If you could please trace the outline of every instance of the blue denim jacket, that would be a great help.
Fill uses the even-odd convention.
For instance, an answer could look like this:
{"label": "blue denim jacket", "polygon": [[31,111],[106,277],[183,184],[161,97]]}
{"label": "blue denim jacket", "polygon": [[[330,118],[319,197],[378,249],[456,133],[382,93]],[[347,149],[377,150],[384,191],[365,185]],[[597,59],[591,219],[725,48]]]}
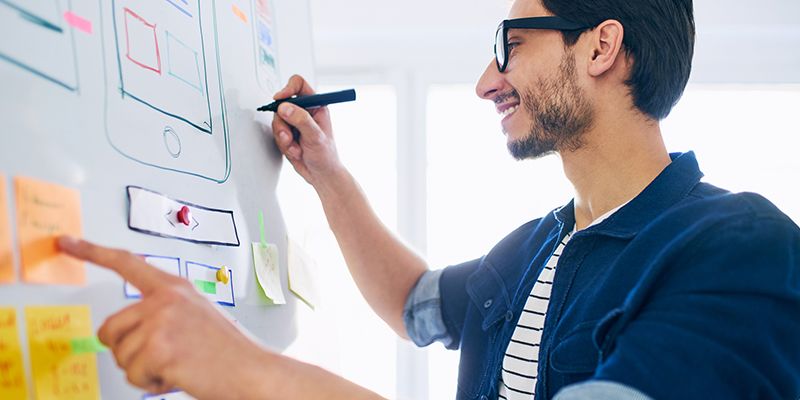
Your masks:
{"label": "blue denim jacket", "polygon": [[[672,155],[673,162],[638,196],[602,223],[575,233],[561,255],[545,323],[538,364],[537,399],[560,398],[606,398],[608,391],[590,389],[616,387],[620,398],[691,399],[798,399],[800,395],[800,228],[763,197],[749,193],[733,194],[705,183],[692,152]],[[496,399],[502,359],[530,289],[558,242],[574,225],[573,202],[544,217],[527,223],[511,233],[482,258],[424,274],[408,297],[404,316],[409,336],[420,346],[439,340],[451,349],[461,348],[457,399]]]}

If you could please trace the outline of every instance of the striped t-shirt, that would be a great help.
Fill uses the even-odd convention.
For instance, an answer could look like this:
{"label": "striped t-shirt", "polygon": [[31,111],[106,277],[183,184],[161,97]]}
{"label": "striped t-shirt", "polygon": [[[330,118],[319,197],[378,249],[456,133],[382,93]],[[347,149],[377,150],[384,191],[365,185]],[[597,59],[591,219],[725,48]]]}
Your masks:
{"label": "striped t-shirt", "polygon": [[[564,237],[548,260],[532,289],[527,299],[504,356],[499,386],[499,398],[511,400],[533,400],[535,396],[535,390],[538,372],[539,354],[539,348],[551,291],[559,258],[575,230],[573,226],[573,230]],[[612,215],[626,204],[627,202],[595,219],[587,228],[600,223]]]}
{"label": "striped t-shirt", "polygon": [[544,267],[527,299],[521,316],[514,331],[503,360],[499,389],[499,398],[513,400],[533,400],[537,376],[539,347],[556,267],[559,257],[572,235],[571,231],[562,240]]}

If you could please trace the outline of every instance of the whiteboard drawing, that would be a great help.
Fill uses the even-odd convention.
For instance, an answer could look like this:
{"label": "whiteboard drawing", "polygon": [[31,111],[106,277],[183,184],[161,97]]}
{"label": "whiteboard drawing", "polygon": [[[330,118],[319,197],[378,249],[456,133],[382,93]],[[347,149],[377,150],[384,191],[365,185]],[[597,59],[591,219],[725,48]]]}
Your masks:
{"label": "whiteboard drawing", "polygon": [[197,0],[154,0],[146,2],[130,0],[112,0],[104,15],[112,22],[103,24],[106,71],[106,132],[111,145],[124,156],[137,162],[164,170],[178,172],[221,183],[228,179],[230,172],[229,140],[223,84],[221,75],[216,24],[215,1],[205,2]]}
{"label": "whiteboard drawing", "polygon": [[278,75],[276,53],[276,43],[274,35],[275,30],[271,0],[251,0],[252,22],[253,39],[256,64],[256,77],[259,85],[265,93],[271,95],[278,90]]}
{"label": "whiteboard drawing", "polygon": [[79,82],[73,30],[64,20],[64,15],[71,11],[71,0],[0,0],[0,60],[17,67],[24,73],[30,73],[70,91],[77,92],[79,88]]}

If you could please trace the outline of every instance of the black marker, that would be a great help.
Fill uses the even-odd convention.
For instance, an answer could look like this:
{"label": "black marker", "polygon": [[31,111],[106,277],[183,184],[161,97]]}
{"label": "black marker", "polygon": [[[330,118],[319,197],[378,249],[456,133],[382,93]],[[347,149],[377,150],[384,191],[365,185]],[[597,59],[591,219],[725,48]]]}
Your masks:
{"label": "black marker", "polygon": [[258,108],[257,111],[267,111],[276,112],[280,104],[287,102],[291,103],[302,108],[307,109],[325,106],[330,104],[354,101],[356,98],[356,94],[354,89],[349,89],[343,91],[305,96],[293,97],[276,101]]}

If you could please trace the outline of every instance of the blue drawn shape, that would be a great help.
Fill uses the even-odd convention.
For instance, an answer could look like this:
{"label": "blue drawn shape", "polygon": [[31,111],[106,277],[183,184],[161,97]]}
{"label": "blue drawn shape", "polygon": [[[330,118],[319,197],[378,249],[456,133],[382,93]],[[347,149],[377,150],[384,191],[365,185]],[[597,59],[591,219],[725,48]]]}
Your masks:
{"label": "blue drawn shape", "polygon": [[[148,264],[150,263],[152,259],[166,260],[175,262],[175,269],[176,271],[175,276],[182,277],[183,272],[181,268],[181,259],[177,257],[162,256],[146,254],[139,254],[139,256],[145,259]],[[137,299],[142,297],[141,293],[135,293],[131,291],[131,285],[129,281],[125,281],[123,288],[124,296],[129,299]],[[161,267],[151,265],[152,267],[162,269]]]}
{"label": "blue drawn shape", "polygon": [[[74,82],[69,82],[48,71],[40,66],[35,66],[16,57],[0,49],[0,60],[8,63],[72,92],[77,92],[79,87],[78,83],[77,66],[77,57],[75,53],[74,38],[69,30],[69,40],[75,73]],[[0,0],[0,6],[5,6],[18,14],[20,18],[41,28],[45,29],[55,35],[62,35],[66,34],[65,30],[55,22],[33,12],[9,0]],[[58,0],[54,0],[53,4],[54,10],[59,10]],[[67,2],[68,9],[72,9],[71,0]],[[60,15],[60,11],[56,11],[56,15]]]}
{"label": "blue drawn shape", "polygon": [[[218,304],[228,306],[235,307],[235,294],[233,286],[233,272],[231,268],[227,268],[229,275],[229,284],[231,292],[231,301],[229,302],[221,300],[216,301]],[[186,261],[185,264],[186,268],[184,277],[188,279],[190,278],[189,270],[190,266],[196,267],[200,267],[216,271],[222,269],[222,267],[217,267],[196,262],[190,261]]]}
{"label": "blue drawn shape", "polygon": [[197,51],[186,44],[168,31],[166,31],[167,47],[168,73],[172,76],[192,87],[198,90],[202,96],[203,90],[201,80],[201,74]]}
{"label": "blue drawn shape", "polygon": [[183,6],[179,5],[179,4],[172,0],[166,0],[166,1],[177,9],[184,14],[191,18],[193,17],[191,13],[189,12],[187,8],[183,8],[189,6],[189,4],[187,0],[178,0],[179,2],[183,4]]}
{"label": "blue drawn shape", "polygon": [[258,25],[258,29],[260,42],[264,45],[268,47],[272,46],[272,37],[271,32],[269,27],[262,22],[260,20],[257,25]]}

